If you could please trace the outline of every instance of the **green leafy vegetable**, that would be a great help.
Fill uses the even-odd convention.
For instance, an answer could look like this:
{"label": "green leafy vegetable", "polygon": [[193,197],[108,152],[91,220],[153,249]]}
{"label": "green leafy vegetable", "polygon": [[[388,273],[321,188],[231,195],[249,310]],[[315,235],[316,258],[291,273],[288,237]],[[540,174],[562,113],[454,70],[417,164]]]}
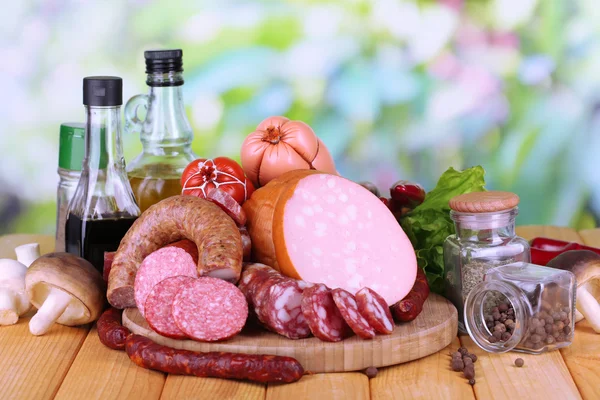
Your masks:
{"label": "green leafy vegetable", "polygon": [[424,202],[401,219],[401,225],[415,248],[418,264],[425,271],[431,290],[437,293],[442,293],[444,289],[444,276],[443,243],[448,236],[455,233],[453,222],[450,217],[449,200],[458,195],[473,192],[485,191],[484,169],[480,166],[476,166],[460,172],[450,168],[442,174],[435,188],[426,195]]}

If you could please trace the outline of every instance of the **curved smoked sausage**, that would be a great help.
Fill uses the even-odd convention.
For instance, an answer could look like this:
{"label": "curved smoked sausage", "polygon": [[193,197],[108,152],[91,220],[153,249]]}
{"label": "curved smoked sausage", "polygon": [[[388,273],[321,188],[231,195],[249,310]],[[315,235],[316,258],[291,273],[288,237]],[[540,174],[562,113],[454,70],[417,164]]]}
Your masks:
{"label": "curved smoked sausage", "polygon": [[135,307],[134,292],[133,288],[137,269],[146,256],[164,246],[182,239],[194,241],[199,250],[198,270],[199,276],[210,276],[227,280],[234,283],[239,279],[242,267],[243,250],[239,230],[231,218],[216,205],[194,196],[173,196],[161,201],[147,209],[134,223],[122,240],[114,258],[109,277],[107,296],[110,304],[117,308]]}
{"label": "curved smoked sausage", "polygon": [[430,291],[426,276],[422,269],[418,268],[415,284],[409,293],[405,298],[391,306],[390,309],[395,320],[401,322],[408,322],[414,320],[421,312],[424,304],[430,292]]}
{"label": "curved smoked sausage", "polygon": [[122,311],[111,307],[104,311],[97,322],[97,330],[101,343],[112,349],[119,350],[123,350],[125,347],[125,343],[127,336],[131,333],[128,328],[124,327],[122,324]]}

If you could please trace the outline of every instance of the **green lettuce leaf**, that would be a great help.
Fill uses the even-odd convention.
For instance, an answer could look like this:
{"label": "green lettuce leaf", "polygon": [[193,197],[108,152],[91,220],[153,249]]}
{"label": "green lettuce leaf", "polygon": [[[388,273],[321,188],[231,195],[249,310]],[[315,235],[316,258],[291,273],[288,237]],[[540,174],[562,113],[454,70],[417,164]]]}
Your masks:
{"label": "green lettuce leaf", "polygon": [[461,194],[473,192],[485,191],[484,169],[479,165],[462,171],[456,171],[452,167],[442,174],[435,188],[426,195],[424,202],[402,218],[401,223],[402,227],[411,241],[416,252],[418,264],[425,271],[431,290],[437,293],[443,293],[444,287],[444,275],[443,244],[446,238],[455,233],[454,225],[450,217],[450,209],[448,203],[451,198]]}

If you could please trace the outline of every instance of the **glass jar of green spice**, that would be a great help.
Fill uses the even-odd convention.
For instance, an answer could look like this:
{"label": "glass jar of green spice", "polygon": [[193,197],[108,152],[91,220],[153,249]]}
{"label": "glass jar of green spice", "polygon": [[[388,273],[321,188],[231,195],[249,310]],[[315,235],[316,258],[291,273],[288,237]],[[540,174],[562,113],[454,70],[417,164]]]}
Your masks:
{"label": "glass jar of green spice", "polygon": [[451,217],[455,225],[456,234],[449,236],[444,243],[445,289],[445,296],[456,306],[459,316],[459,328],[460,332],[466,332],[464,321],[464,304],[469,293],[478,283],[482,282],[486,273],[492,268],[519,261],[530,262],[530,246],[526,240],[516,235],[515,230],[515,221],[518,211],[519,196],[509,192],[489,191],[487,192],[474,192],[454,197],[450,201]]}

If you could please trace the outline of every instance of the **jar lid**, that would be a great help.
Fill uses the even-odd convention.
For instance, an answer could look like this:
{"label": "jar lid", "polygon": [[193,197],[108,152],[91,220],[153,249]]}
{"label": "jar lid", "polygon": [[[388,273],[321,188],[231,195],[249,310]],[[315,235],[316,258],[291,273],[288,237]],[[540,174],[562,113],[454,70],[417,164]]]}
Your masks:
{"label": "jar lid", "polygon": [[81,171],[85,152],[85,125],[82,123],[62,123],[60,127],[59,154],[59,161],[58,166],[63,169],[77,171]]}
{"label": "jar lid", "polygon": [[453,210],[458,212],[473,213],[482,213],[503,211],[514,208],[519,204],[519,196],[511,192],[499,191],[487,191],[485,192],[473,192],[456,196],[449,201],[449,207]]}

